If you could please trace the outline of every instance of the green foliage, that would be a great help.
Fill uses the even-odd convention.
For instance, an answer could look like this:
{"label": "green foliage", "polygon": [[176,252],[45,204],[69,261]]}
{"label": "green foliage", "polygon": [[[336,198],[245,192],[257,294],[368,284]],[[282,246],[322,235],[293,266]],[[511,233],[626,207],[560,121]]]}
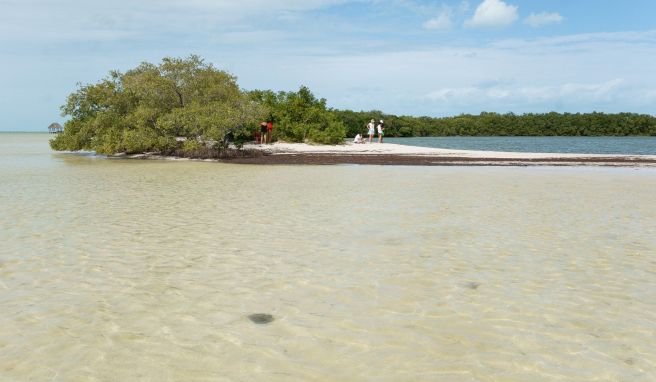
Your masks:
{"label": "green foliage", "polygon": [[71,117],[65,124],[64,132],[51,141],[51,147],[56,150],[93,150],[99,153],[112,154],[120,152],[132,153],[169,151],[176,148],[176,137],[183,137],[206,144],[213,143],[225,147],[225,139],[229,134],[243,136],[250,133],[267,112],[266,108],[249,98],[247,94],[239,89],[235,77],[208,64],[198,57],[193,55],[185,59],[164,58],[159,65],[144,63],[124,73],[114,71],[105,79],[95,84],[82,86],[68,97],[66,104],[62,108],[62,115]]}
{"label": "green foliage", "polygon": [[198,150],[203,149],[204,145],[196,140],[188,140],[183,143],[182,148],[185,151],[189,151],[189,152]]}
{"label": "green foliage", "polygon": [[291,142],[305,142],[327,144],[340,144],[344,142],[346,132],[343,122],[338,119],[335,113],[327,108],[325,99],[317,99],[307,87],[303,86],[296,92],[282,92],[262,91],[258,90],[250,92],[251,99],[266,107],[269,111],[269,118],[274,122],[274,138],[280,140]]}
{"label": "green foliage", "polygon": [[565,113],[528,114],[516,115],[512,113],[502,114],[485,112],[478,115],[465,114],[453,117],[435,118],[387,115],[379,111],[357,112],[346,110],[334,110],[335,117],[346,126],[347,136],[351,137],[359,133],[366,134],[366,123],[372,118],[385,120],[385,136],[409,137],[416,136],[627,136],[631,135],[656,136],[656,116],[627,113],[612,114],[598,113],[579,114]]}

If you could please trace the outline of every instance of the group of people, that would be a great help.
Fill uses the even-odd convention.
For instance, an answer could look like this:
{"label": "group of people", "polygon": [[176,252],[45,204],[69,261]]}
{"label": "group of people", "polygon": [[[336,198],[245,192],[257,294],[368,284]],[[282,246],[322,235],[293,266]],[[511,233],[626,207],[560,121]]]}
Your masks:
{"label": "group of people", "polygon": [[[371,121],[366,125],[367,129],[368,139],[368,143],[371,143],[373,139],[377,130],[378,136],[378,143],[383,143],[384,131],[385,127],[382,119],[376,124],[375,120],[371,118]],[[357,144],[361,143],[365,143],[365,141],[359,132],[355,137],[353,142]]]}
{"label": "group of people", "polygon": [[256,133],[255,140],[261,144],[267,144],[271,143],[273,126],[272,121],[268,120],[269,121],[264,121],[260,123],[259,137],[257,131]]}

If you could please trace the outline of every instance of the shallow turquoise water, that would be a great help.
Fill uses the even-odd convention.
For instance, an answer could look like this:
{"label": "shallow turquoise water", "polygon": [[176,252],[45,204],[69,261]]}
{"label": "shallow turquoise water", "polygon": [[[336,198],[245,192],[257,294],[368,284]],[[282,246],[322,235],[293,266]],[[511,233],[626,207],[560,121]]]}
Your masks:
{"label": "shallow turquoise water", "polygon": [[386,142],[407,145],[452,149],[493,151],[522,152],[557,153],[609,154],[656,155],[656,137],[416,137],[412,138],[386,138]]}

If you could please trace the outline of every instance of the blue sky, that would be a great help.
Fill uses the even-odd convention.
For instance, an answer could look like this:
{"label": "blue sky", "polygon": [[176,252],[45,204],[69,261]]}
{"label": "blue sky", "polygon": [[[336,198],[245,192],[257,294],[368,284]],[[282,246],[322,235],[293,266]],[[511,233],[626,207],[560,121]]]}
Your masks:
{"label": "blue sky", "polygon": [[317,96],[326,98],[330,107],[358,110],[376,109],[395,114],[441,116],[487,111],[506,112],[612,112],[627,111],[653,114],[656,101],[656,76],[652,73],[656,56],[656,0],[459,0],[431,1],[409,0],[186,0],[99,1],[67,0],[0,0],[0,79],[1,130],[43,130],[53,121],[63,121],[58,108],[79,83],[95,83],[113,69],[126,70],[144,61],[157,62],[164,56],[182,57],[194,53],[237,76],[240,86],[246,89],[296,90],[300,85],[308,85]]}

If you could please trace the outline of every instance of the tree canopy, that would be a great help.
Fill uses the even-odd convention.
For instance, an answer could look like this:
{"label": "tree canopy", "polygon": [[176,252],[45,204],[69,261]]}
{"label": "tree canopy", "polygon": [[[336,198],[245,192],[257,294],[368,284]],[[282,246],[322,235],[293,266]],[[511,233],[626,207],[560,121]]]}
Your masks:
{"label": "tree canopy", "polygon": [[63,115],[72,117],[66,122],[64,132],[51,142],[52,147],[57,150],[94,150],[99,153],[161,151],[176,148],[176,137],[184,137],[190,142],[222,144],[229,133],[234,136],[248,135],[253,128],[267,113],[266,108],[253,100],[238,87],[235,77],[206,63],[196,55],[185,59],[166,58],[158,65],[144,63],[124,73],[114,71],[105,79],[95,84],[82,86],[68,97],[67,102],[62,108]]}
{"label": "tree canopy", "polygon": [[[218,148],[224,147],[228,136],[238,142],[250,139],[259,122],[268,119],[276,121],[276,138],[294,142],[341,143],[345,136],[344,126],[326,106],[326,100],[316,98],[307,87],[301,87],[298,92],[244,91],[239,88],[235,77],[204,62],[200,57],[193,55],[184,59],[165,57],[159,65],[144,63],[124,73],[112,71],[108,77],[95,84],[81,86],[69,96],[62,110],[63,116],[69,116],[64,132],[50,142],[54,150],[92,150],[103,154],[149,152],[168,152],[181,148],[191,150],[211,146]],[[184,144],[178,143],[183,138]]]}

